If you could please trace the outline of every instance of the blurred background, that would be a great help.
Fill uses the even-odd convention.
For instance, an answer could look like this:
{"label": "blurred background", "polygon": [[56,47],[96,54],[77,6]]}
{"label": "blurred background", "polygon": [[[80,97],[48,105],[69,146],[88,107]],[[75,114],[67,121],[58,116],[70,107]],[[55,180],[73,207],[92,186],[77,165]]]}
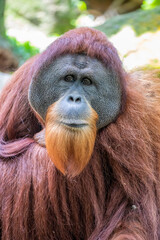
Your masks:
{"label": "blurred background", "polygon": [[138,68],[145,69],[149,69],[160,68],[160,0],[26,0],[0,0],[0,89],[2,88],[13,72],[29,58],[42,51],[53,41],[65,32],[71,29],[83,26],[94,27],[104,32],[117,49],[126,70],[131,71]]}

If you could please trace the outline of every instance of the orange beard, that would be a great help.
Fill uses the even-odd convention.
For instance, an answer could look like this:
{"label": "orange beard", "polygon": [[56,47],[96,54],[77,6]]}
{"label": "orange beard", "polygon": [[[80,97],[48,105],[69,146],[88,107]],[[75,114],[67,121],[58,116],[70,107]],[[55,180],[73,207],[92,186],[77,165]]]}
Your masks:
{"label": "orange beard", "polygon": [[91,115],[87,121],[88,125],[80,128],[72,128],[63,124],[60,122],[61,118],[56,112],[55,107],[56,103],[53,103],[48,110],[46,118],[46,128],[45,139],[47,151],[51,159],[55,165],[57,169],[58,169],[65,175],[70,177],[74,177],[79,174],[85,167],[89,161],[93,151],[96,135],[96,123],[98,116],[96,112],[91,107]]}

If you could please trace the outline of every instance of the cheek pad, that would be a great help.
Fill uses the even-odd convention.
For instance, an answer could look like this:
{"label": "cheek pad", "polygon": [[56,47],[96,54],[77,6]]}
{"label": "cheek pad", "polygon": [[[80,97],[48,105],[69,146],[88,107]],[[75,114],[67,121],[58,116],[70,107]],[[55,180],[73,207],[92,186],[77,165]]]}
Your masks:
{"label": "cheek pad", "polygon": [[121,109],[121,100],[122,90],[119,82],[117,78],[118,77],[112,76],[112,78],[106,78],[104,82],[99,85],[99,89],[98,93],[95,98],[92,102],[92,105],[95,110],[98,114],[99,118],[97,124],[97,128],[99,129],[106,126],[115,120],[119,114]]}
{"label": "cheek pad", "polygon": [[32,81],[29,88],[29,93],[28,97],[32,108],[41,116],[44,121],[45,119],[48,107],[52,104],[58,100],[61,93],[54,82],[55,81],[51,81],[51,76],[48,76],[51,74],[45,74],[45,81],[43,76],[39,76],[38,78],[32,80]]}

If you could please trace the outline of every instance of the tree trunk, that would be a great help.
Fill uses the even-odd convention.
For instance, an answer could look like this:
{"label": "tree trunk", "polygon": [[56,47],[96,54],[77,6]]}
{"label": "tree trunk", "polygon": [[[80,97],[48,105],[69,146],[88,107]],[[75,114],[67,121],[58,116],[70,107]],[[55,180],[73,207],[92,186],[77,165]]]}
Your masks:
{"label": "tree trunk", "polygon": [[18,66],[18,62],[16,58],[13,54],[10,49],[10,45],[6,38],[5,26],[4,21],[4,13],[6,0],[0,0],[0,71],[7,72],[14,71]]}
{"label": "tree trunk", "polygon": [[5,36],[5,29],[4,20],[4,16],[5,2],[7,0],[0,0],[0,36],[3,37]]}

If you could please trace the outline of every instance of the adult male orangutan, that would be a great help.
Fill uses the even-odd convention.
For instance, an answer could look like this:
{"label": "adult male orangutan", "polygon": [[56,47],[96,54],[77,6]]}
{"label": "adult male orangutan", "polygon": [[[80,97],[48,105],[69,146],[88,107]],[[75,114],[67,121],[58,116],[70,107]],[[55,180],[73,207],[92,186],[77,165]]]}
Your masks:
{"label": "adult male orangutan", "polygon": [[1,240],[160,240],[160,116],[160,110],[159,101],[156,93],[160,83],[154,79],[151,85],[144,86],[141,80],[125,72],[115,49],[102,32],[88,28],[79,28],[68,32],[54,42],[42,53],[33,58],[16,71],[11,80],[2,92],[0,99],[0,222]]}

